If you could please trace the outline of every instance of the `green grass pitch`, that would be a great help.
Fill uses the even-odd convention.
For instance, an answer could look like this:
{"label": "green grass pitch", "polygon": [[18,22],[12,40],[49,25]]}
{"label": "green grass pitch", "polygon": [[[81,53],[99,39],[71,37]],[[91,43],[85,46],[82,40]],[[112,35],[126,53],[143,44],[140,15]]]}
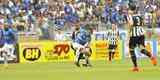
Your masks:
{"label": "green grass pitch", "polygon": [[140,72],[133,72],[131,71],[132,65],[130,60],[127,60],[118,62],[114,62],[111,64],[110,64],[105,61],[92,61],[93,67],[89,68],[83,67],[79,68],[74,65],[73,62],[63,62],[45,63],[40,63],[16,64],[10,64],[7,69],[6,67],[5,69],[3,65],[0,65],[0,80],[160,80],[160,67],[158,64],[156,67],[152,65],[148,59],[139,60],[139,65],[142,71]]}

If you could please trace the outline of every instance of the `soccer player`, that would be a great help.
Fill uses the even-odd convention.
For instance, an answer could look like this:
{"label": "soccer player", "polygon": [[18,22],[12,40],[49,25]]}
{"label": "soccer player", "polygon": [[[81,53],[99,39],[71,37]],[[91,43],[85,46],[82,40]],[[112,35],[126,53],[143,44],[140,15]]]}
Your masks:
{"label": "soccer player", "polygon": [[13,59],[16,60],[16,57],[14,52],[15,52],[16,39],[15,35],[15,31],[10,27],[6,24],[4,26],[4,31],[3,29],[4,33],[3,31],[5,43],[4,46],[4,48],[7,54],[7,56],[8,56]]}
{"label": "soccer player", "polygon": [[145,55],[149,57],[150,58],[153,65],[157,65],[157,61],[155,57],[150,53],[152,52],[149,52],[149,51],[145,49],[145,38],[144,34],[145,34],[143,27],[143,19],[137,12],[137,7],[135,6],[131,6],[130,8],[133,14],[132,13],[132,18],[130,22],[130,35],[129,46],[130,50],[128,51],[130,51],[131,59],[133,63],[134,67],[133,66],[133,71],[139,71],[139,69],[137,63],[137,58],[134,50],[137,46],[138,47],[141,49],[140,52]]}
{"label": "soccer player", "polygon": [[117,47],[117,44],[119,36],[119,32],[117,27],[116,24],[112,24],[112,28],[109,32],[108,35],[109,39],[108,37],[109,41],[108,39],[109,43],[109,48],[108,46],[109,52],[109,62],[112,62],[112,58],[113,60],[114,58],[115,51]]}
{"label": "soccer player", "polygon": [[4,46],[5,44],[4,33],[3,24],[1,24],[0,29],[0,57],[3,58],[4,58],[4,63],[6,67],[8,63],[7,56],[7,52],[6,54]]}
{"label": "soccer player", "polygon": [[153,16],[151,12],[146,12],[144,15],[144,23],[147,28],[152,28],[153,18]]}
{"label": "soccer player", "polygon": [[118,11],[118,14],[117,12],[115,19],[116,17],[116,21],[118,28],[125,29],[126,27],[125,26],[127,22],[127,17],[123,11],[123,8],[120,8],[122,9]]}
{"label": "soccer player", "polygon": [[83,54],[85,57],[85,61],[86,63],[82,65],[85,66],[91,66],[89,59],[90,55],[90,46],[89,46],[91,39],[91,31],[88,27],[90,26],[83,26],[85,27],[81,27],[80,30],[75,39],[75,43],[73,43],[74,50],[75,48],[76,50],[76,56],[75,63],[79,68],[80,66],[80,64],[79,63],[81,58],[81,54]]}

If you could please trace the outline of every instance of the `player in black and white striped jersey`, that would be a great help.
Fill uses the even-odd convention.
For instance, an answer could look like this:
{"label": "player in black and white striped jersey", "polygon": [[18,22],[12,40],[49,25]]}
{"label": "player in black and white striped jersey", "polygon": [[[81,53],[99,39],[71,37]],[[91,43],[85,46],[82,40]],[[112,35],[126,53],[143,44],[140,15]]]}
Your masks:
{"label": "player in black and white striped jersey", "polygon": [[132,6],[131,11],[132,9],[133,15],[132,13],[132,18],[130,22],[131,26],[130,24],[130,36],[129,45],[131,58],[134,65],[133,71],[139,71],[139,68],[138,68],[136,55],[134,51],[135,48],[138,47],[141,49],[141,53],[146,55],[147,56],[151,59],[153,65],[156,65],[157,63],[156,57],[155,59],[150,52],[145,49],[145,31],[143,27],[143,17],[142,19],[141,15],[137,14],[137,8],[136,6]]}
{"label": "player in black and white striped jersey", "polygon": [[119,36],[119,32],[117,27],[116,24],[112,24],[112,29],[108,32],[108,36],[109,48],[108,46],[109,52],[109,62],[113,61],[111,60],[114,59],[115,50],[116,50]]}
{"label": "player in black and white striped jersey", "polygon": [[144,36],[145,32],[143,26],[143,17],[142,19],[141,15],[137,14],[133,15],[132,16],[133,26],[130,30],[130,35],[131,37]]}

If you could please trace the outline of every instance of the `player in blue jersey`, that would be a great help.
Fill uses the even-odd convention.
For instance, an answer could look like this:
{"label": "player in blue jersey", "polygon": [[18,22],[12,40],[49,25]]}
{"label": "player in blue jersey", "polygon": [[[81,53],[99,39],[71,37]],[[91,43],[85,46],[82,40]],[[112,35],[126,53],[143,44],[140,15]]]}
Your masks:
{"label": "player in blue jersey", "polygon": [[4,58],[4,64],[8,64],[6,63],[8,62],[6,58],[7,56],[6,55],[4,46],[5,42],[4,36],[3,23],[0,28],[0,57],[1,59]]}
{"label": "player in blue jersey", "polygon": [[16,57],[14,53],[15,51],[16,38],[15,37],[15,31],[10,27],[7,26],[9,25],[4,25],[3,35],[4,37],[5,42],[4,47],[6,54],[7,52],[7,57],[8,55],[10,59],[16,60]]}
{"label": "player in blue jersey", "polygon": [[5,67],[7,67],[8,63],[8,60],[12,58],[13,59],[15,59],[15,56],[13,55],[14,51],[14,46],[11,44],[15,44],[12,42],[14,41],[14,37],[12,37],[13,34],[11,30],[9,30],[9,28],[5,27],[9,25],[4,25],[4,23],[0,28],[0,58],[3,59]]}
{"label": "player in blue jersey", "polygon": [[3,29],[1,25],[0,27],[0,48],[2,48],[3,47],[5,42],[4,38]]}
{"label": "player in blue jersey", "polygon": [[82,55],[84,55],[85,59],[85,61],[86,63],[82,65],[85,66],[91,66],[89,59],[90,55],[90,46],[89,46],[91,39],[91,30],[87,24],[86,26],[82,27],[81,27],[79,32],[75,38],[75,42],[73,44],[74,49],[76,49],[76,56],[75,63],[79,68],[80,66],[80,64],[79,63]]}
{"label": "player in blue jersey", "polygon": [[115,21],[118,27],[118,28],[125,29],[125,26],[127,22],[127,16],[124,14],[123,9],[122,7],[121,11],[120,9],[116,15],[115,20]]}

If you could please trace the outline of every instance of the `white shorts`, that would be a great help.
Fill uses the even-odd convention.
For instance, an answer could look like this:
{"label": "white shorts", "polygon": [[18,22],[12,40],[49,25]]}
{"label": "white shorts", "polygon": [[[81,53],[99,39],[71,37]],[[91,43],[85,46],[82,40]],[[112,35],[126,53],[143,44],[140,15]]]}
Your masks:
{"label": "white shorts", "polygon": [[0,52],[4,52],[5,50],[4,44],[3,47],[0,48]]}
{"label": "white shorts", "polygon": [[15,49],[14,44],[9,44],[5,43],[3,46],[3,47],[0,48],[0,52],[2,52],[1,55],[0,60],[6,60],[3,58],[7,56],[8,61],[9,60],[13,60],[17,57],[16,56],[14,53]]}
{"label": "white shorts", "polygon": [[82,45],[78,43],[73,43],[73,48],[81,52],[82,53],[83,53],[89,52],[89,48],[88,45],[87,47],[88,43],[84,45]]}
{"label": "white shorts", "polygon": [[15,48],[14,44],[9,44],[5,43],[4,45],[4,49],[3,49],[7,54],[8,55],[12,57],[12,58],[16,58],[16,56],[14,54]]}
{"label": "white shorts", "polygon": [[82,45],[77,43],[73,43],[73,48],[77,50],[77,49],[84,48],[86,47]]}

